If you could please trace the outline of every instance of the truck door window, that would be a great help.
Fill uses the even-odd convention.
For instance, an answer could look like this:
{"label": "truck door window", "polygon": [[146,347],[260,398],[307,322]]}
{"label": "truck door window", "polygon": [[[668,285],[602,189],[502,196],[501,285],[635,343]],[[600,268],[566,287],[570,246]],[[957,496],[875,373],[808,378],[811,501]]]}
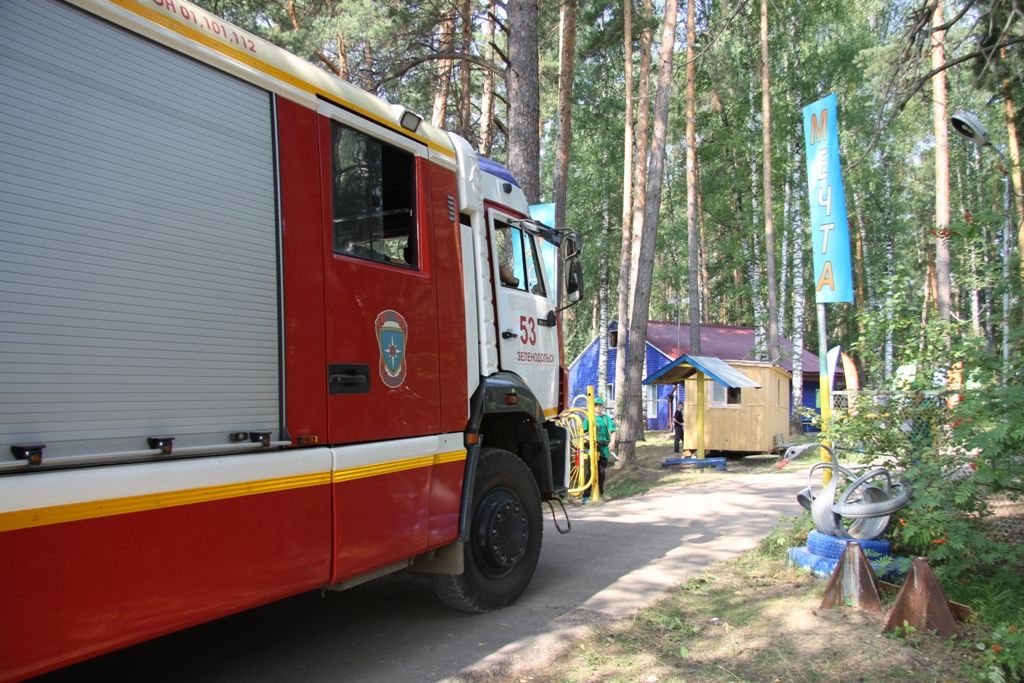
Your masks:
{"label": "truck door window", "polygon": [[416,235],[415,204],[415,164],[413,155],[337,122],[332,122],[332,187],[334,252],[388,264],[412,267],[418,266]]}
{"label": "truck door window", "polygon": [[502,223],[497,223],[495,231],[499,265],[499,276],[503,286],[544,296],[545,292],[538,255],[533,237],[521,229]]}

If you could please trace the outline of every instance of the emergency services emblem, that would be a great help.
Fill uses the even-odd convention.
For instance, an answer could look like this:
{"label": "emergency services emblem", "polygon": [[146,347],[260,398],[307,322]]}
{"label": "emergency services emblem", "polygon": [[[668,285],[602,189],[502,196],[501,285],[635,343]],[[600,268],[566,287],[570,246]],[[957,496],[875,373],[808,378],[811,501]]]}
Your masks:
{"label": "emergency services emblem", "polygon": [[407,323],[404,317],[394,310],[384,310],[376,317],[375,326],[377,340],[380,353],[379,372],[381,379],[386,386],[393,389],[401,386],[404,382],[407,372],[406,358]]}

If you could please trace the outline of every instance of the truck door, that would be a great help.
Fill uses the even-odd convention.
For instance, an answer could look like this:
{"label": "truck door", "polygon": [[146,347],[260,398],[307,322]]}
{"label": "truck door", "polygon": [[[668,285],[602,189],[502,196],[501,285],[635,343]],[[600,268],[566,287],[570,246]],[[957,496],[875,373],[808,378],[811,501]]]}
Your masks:
{"label": "truck door", "polygon": [[501,369],[519,374],[535,394],[545,412],[550,415],[557,411],[559,358],[555,308],[555,284],[547,280],[541,259],[540,238],[517,225],[516,219],[492,209],[489,213],[493,275],[495,284],[499,341],[499,360]]}
{"label": "truck door", "polygon": [[421,171],[426,163],[426,146],[332,106],[321,105],[321,112],[330,114],[321,124],[326,183],[325,193],[326,351],[328,406],[328,438],[333,444],[390,440],[439,432],[439,386],[436,291],[431,268],[430,213],[426,210],[428,174]]}

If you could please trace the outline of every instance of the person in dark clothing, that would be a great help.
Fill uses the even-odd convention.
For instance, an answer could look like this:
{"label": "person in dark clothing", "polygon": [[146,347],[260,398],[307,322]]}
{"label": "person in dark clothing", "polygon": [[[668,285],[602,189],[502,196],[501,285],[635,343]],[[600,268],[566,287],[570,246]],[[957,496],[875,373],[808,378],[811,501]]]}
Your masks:
{"label": "person in dark clothing", "polygon": [[684,422],[683,413],[681,407],[677,404],[673,417],[674,443],[674,453],[680,453],[680,449],[683,438]]}

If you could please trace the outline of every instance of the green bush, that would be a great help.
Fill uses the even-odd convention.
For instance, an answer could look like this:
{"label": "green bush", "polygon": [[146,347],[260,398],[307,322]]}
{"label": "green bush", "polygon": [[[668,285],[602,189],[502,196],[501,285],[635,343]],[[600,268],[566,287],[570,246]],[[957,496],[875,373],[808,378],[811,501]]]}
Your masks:
{"label": "green bush", "polygon": [[[880,391],[862,392],[850,410],[834,416],[829,426],[834,443],[859,451],[861,464],[884,462],[912,488],[912,503],[896,513],[889,531],[898,554],[927,557],[949,598],[972,606],[979,621],[991,629],[991,638],[983,645],[990,679],[998,673],[1013,681],[1023,675],[1024,639],[1020,634],[1024,624],[1024,550],[1020,545],[988,533],[985,522],[993,495],[1019,498],[1024,490],[1024,378],[1019,369],[1005,369],[970,341],[950,343],[947,336],[944,355],[934,354],[941,344],[923,341],[915,380]],[[967,370],[965,388],[954,393],[935,388],[933,368],[951,368],[960,361]]]}

